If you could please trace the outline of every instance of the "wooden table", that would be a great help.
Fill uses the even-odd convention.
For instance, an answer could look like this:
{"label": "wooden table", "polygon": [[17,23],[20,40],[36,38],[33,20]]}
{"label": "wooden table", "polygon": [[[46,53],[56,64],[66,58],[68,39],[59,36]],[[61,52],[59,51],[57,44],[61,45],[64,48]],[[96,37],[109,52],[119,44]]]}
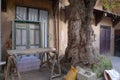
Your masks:
{"label": "wooden table", "polygon": [[[41,68],[43,65],[43,64],[47,63],[47,64],[49,67],[50,69],[50,62],[52,64],[51,75],[50,80],[53,80],[51,79],[57,76],[60,76],[61,75],[61,71],[60,66],[58,54],[57,50],[54,48],[39,48],[35,49],[31,49],[19,50],[7,50],[8,56],[9,54],[8,59],[7,66],[6,70],[8,73],[10,64],[12,61],[14,63],[16,72],[19,78],[19,80],[23,80],[21,78],[21,76],[17,68],[17,62],[15,56],[16,55],[30,55],[33,54],[31,55],[36,54],[41,54],[42,56],[40,68],[41,70]],[[59,67],[56,69],[58,69],[58,73],[53,72],[55,71],[55,66]],[[6,80],[7,80],[8,76],[8,74],[6,74],[5,79]],[[45,56],[46,54],[46,58]]]}

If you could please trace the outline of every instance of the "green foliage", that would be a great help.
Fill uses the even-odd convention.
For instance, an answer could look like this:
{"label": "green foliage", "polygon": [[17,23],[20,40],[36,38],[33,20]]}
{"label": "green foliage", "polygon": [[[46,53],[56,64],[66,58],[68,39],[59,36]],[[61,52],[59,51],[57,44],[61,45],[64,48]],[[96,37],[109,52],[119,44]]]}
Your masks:
{"label": "green foliage", "polygon": [[113,11],[115,8],[120,7],[120,0],[100,0],[104,3],[103,4],[104,9],[111,11]]}
{"label": "green foliage", "polygon": [[100,56],[100,61],[96,64],[92,65],[92,71],[96,73],[98,78],[102,77],[104,70],[109,70],[113,67],[112,66],[110,59],[105,56]]}

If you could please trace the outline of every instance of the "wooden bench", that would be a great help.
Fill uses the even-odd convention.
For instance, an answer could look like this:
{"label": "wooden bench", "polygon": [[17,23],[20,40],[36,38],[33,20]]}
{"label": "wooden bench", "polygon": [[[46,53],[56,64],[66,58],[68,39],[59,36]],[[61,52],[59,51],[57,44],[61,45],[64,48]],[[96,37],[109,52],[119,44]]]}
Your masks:
{"label": "wooden bench", "polygon": [[[9,56],[8,59],[7,66],[7,70],[5,71],[9,71],[9,68],[11,61],[15,64],[15,68],[17,69],[15,69],[17,74],[19,78],[19,80],[21,80],[21,76],[17,68],[17,62],[15,56],[16,55],[26,55],[41,54],[42,56],[41,62],[40,69],[46,62],[48,66],[50,66],[49,62],[50,63],[52,64],[51,75],[50,80],[54,79],[53,78],[61,75],[61,70],[59,60],[58,53],[56,49],[54,48],[38,48],[36,49],[32,49],[18,50],[8,50],[7,52]],[[55,66],[59,67],[56,69],[58,69],[58,73],[53,72],[55,71]],[[7,74],[5,77],[5,80],[7,80],[8,76]],[[44,59],[46,58],[46,60]],[[45,56],[46,54],[46,57]]]}
{"label": "wooden bench", "polygon": [[3,65],[7,64],[5,63],[7,62],[3,61],[1,62],[0,60],[0,66]]}

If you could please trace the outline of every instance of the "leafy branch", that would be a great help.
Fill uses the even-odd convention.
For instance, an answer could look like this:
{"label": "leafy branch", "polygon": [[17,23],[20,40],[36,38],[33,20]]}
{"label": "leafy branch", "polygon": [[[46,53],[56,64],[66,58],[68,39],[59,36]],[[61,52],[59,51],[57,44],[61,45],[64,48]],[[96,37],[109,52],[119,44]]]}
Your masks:
{"label": "leafy branch", "polygon": [[100,0],[103,2],[103,6],[105,10],[113,11],[115,8],[120,7],[120,0]]}

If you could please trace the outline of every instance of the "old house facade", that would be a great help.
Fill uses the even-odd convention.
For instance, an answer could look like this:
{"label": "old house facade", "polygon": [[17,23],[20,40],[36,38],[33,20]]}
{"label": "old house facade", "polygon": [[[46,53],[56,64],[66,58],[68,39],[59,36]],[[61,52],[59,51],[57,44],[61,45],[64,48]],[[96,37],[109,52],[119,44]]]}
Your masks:
{"label": "old house facade", "polygon": [[[30,0],[32,1],[20,0],[8,0],[6,3],[6,11],[2,12],[2,43],[2,47],[3,57],[5,53],[6,55],[6,50],[10,48],[17,49],[17,47],[25,49],[25,48],[29,48],[26,46],[33,47],[41,47],[39,46],[46,47],[49,45],[49,46],[54,47],[54,32],[53,19],[52,6],[52,2],[48,0],[44,1],[38,1]],[[9,44],[13,47],[7,46],[10,38],[12,39],[12,44]],[[48,36],[51,36],[50,40],[48,42]],[[41,37],[36,37],[41,35],[39,34],[39,32],[40,33],[42,34]],[[31,29],[27,27],[27,26],[31,26]],[[32,36],[30,39],[30,35],[32,35]],[[22,27],[22,28],[20,27],[21,25]],[[12,36],[12,37],[9,36],[13,35]],[[39,20],[38,18],[39,16]],[[41,29],[40,27],[41,25]],[[42,21],[44,22],[41,22]],[[43,35],[45,36],[42,36]],[[48,44],[49,43],[51,44]]]}
{"label": "old house facade", "polygon": [[[65,23],[65,10],[63,9],[57,9],[58,6],[56,6],[56,10],[54,12],[53,5],[54,4],[52,0],[6,0],[8,1],[3,4],[6,6],[1,13],[1,20],[2,26],[1,24],[2,46],[2,57],[4,61],[7,53],[6,50],[9,49],[22,49],[29,48],[48,47],[54,47],[58,49],[60,54],[61,55],[63,55],[65,53],[65,49],[67,45],[67,30],[68,26],[67,25],[67,20]],[[96,19],[93,20],[93,24],[92,24],[94,31],[95,35],[95,39],[94,46],[96,49],[98,54],[99,53],[105,54],[109,53],[110,55],[114,55],[115,53],[115,29],[117,29],[119,28],[119,24],[115,25],[115,27],[113,27],[113,21],[112,17],[108,16],[109,14],[112,15],[119,16],[119,14],[114,14],[110,13],[106,15],[104,11],[102,11],[103,9],[101,5],[103,5],[98,0],[96,4],[95,9],[104,13],[104,16],[101,17],[100,21],[98,21],[96,25]],[[10,39],[12,39],[11,41],[10,43]],[[56,16],[55,14],[56,12]]]}
{"label": "old house facade", "polygon": [[[102,2],[99,1],[101,0],[98,0],[95,6],[95,9],[101,11],[99,12],[104,11],[101,13],[103,13],[102,17],[98,17],[101,19],[99,20],[98,18],[98,21],[97,25],[94,25],[93,26],[94,31],[96,36],[96,40],[94,45],[96,46],[98,53],[111,55],[114,56],[119,56],[119,52],[117,55],[116,53],[116,49],[115,51],[116,47],[115,40],[116,40],[115,38],[116,34],[115,32],[117,28],[116,27],[120,26],[119,24],[120,22],[119,22],[120,20],[119,15],[119,11],[116,11],[116,10],[113,12],[111,12],[103,10]],[[116,9],[119,10],[119,8]],[[95,23],[96,24],[97,20]]]}

